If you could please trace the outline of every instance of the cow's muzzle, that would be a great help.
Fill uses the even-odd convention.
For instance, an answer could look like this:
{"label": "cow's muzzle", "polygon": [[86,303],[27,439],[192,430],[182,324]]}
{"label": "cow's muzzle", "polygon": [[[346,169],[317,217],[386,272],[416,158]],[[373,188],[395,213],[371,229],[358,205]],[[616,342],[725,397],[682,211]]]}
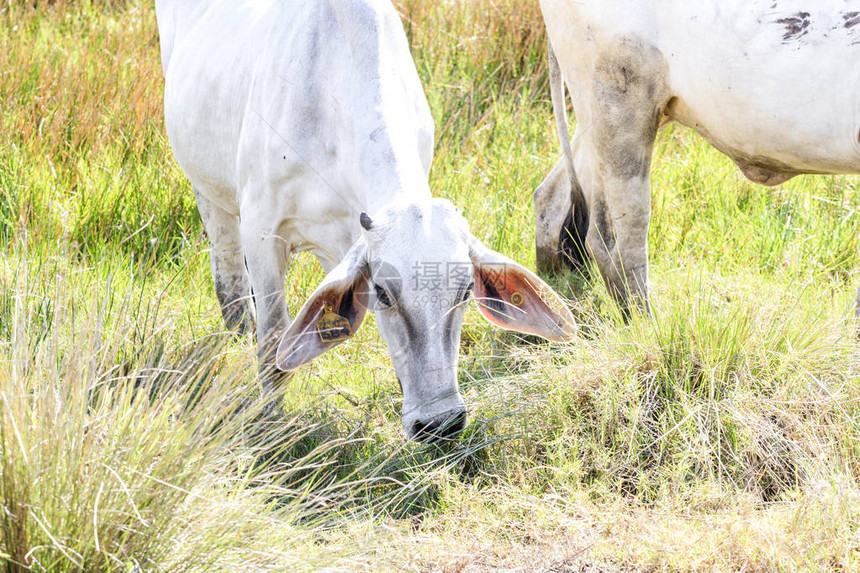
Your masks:
{"label": "cow's muzzle", "polygon": [[465,408],[460,408],[445,412],[435,416],[428,420],[416,420],[409,429],[413,439],[426,443],[437,443],[442,441],[455,439],[464,428],[466,424],[467,415]]}

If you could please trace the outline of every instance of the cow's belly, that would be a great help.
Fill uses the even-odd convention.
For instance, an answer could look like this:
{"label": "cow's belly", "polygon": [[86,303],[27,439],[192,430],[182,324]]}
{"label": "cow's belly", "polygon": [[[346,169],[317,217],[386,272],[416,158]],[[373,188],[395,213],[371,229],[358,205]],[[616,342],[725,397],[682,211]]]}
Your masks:
{"label": "cow's belly", "polygon": [[671,118],[698,131],[713,145],[733,159],[742,168],[747,166],[791,174],[804,173],[860,173],[860,118],[850,105],[827,97],[817,102],[785,86],[781,90],[774,86],[742,86],[726,83],[720,86],[711,83],[686,90],[680,90],[667,107]]}
{"label": "cow's belly", "polygon": [[[750,180],[764,184],[778,184],[791,176],[803,173],[860,173],[860,149],[857,141],[859,125],[845,120],[846,116],[835,113],[830,115],[820,114],[813,118],[759,106],[754,102],[729,108],[709,105],[698,100],[695,96],[688,98],[682,96],[669,102],[669,117],[696,130],[715,147],[731,158]],[[795,110],[804,109],[798,105]]]}
{"label": "cow's belly", "polygon": [[781,13],[769,9],[757,13],[754,5],[739,5],[735,12],[725,6],[702,7],[696,3],[696,15],[686,14],[682,21],[665,29],[660,48],[667,61],[670,89],[674,99],[670,100],[667,111],[670,117],[697,130],[716,147],[734,159],[751,179],[764,183],[780,181],[768,178],[768,173],[860,173],[860,26],[844,28],[841,12],[835,9],[830,13],[797,12],[788,2]]}

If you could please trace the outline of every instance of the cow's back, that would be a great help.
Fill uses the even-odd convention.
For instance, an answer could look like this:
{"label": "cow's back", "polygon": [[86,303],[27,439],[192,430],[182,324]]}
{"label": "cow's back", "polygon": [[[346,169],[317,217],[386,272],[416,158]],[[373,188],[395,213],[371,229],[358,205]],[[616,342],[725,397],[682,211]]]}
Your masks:
{"label": "cow's back", "polygon": [[[278,208],[290,214],[300,228],[313,227],[313,218],[352,215],[361,202],[373,209],[376,203],[356,195],[375,189],[384,204],[387,192],[403,187],[393,177],[415,176],[415,188],[429,195],[426,178],[432,156],[433,126],[426,100],[409,53],[398,14],[388,2],[357,0],[272,2],[260,1],[237,4],[228,0],[205,5],[179,8],[159,7],[159,21],[176,27],[165,53],[165,115],[168,134],[178,161],[194,186],[222,190],[219,197],[209,197],[223,207],[236,210],[241,203],[243,187],[255,193],[272,193],[271,185],[283,196]],[[321,237],[297,237],[296,243],[324,242],[327,229],[320,229]]]}
{"label": "cow's back", "polygon": [[856,17],[860,1],[803,3],[799,0],[727,0],[694,3],[686,0],[582,0],[541,0],[548,31],[575,100],[581,90],[601,89],[604,84],[598,76],[602,69],[611,77],[644,74],[667,95],[663,119],[672,119],[696,129],[716,147],[734,159],[749,176],[760,167],[773,172],[857,172],[860,168],[860,30]]}

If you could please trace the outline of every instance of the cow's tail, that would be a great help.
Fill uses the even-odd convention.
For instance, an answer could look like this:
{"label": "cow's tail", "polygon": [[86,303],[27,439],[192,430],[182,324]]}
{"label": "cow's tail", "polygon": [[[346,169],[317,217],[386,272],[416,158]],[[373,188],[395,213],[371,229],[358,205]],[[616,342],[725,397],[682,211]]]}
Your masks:
{"label": "cow's tail", "polygon": [[589,258],[585,243],[589,222],[589,215],[587,203],[576,173],[568,128],[564,82],[558,61],[551,44],[548,39],[548,62],[551,97],[556,125],[570,186],[570,209],[562,226],[559,241],[559,247],[562,259],[569,267],[583,272],[587,271]]}

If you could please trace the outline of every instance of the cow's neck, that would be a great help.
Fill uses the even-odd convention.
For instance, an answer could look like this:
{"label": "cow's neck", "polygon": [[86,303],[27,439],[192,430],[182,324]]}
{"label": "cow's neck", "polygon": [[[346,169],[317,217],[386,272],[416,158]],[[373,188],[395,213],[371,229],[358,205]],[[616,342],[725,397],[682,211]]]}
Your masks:
{"label": "cow's neck", "polygon": [[360,117],[355,125],[354,149],[358,150],[357,165],[359,172],[357,193],[363,210],[369,213],[374,213],[396,199],[408,198],[417,200],[430,199],[430,192],[427,173],[421,157],[419,136],[421,124],[409,98],[405,97],[396,79],[381,74],[376,78],[377,89],[363,106],[371,112],[358,113],[353,117]]}
{"label": "cow's neck", "polygon": [[418,202],[430,199],[431,194],[426,175],[417,157],[393,157],[386,155],[386,161],[384,167],[380,167],[375,159],[365,158],[370,161],[363,161],[362,187],[359,191],[359,201],[362,210],[368,213],[375,213],[393,202],[413,201]]}

